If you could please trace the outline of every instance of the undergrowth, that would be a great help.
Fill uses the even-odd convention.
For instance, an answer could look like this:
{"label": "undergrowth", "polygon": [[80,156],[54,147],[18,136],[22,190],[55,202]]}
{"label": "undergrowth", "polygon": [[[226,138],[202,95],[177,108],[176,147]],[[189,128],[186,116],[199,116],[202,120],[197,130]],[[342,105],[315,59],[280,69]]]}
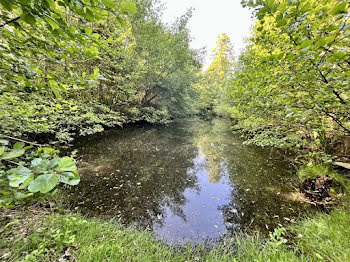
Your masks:
{"label": "undergrowth", "polygon": [[276,229],[267,240],[261,239],[258,235],[238,237],[226,240],[219,245],[209,248],[200,245],[196,246],[186,245],[166,245],[155,239],[151,233],[123,227],[113,221],[105,222],[95,219],[87,219],[81,216],[72,214],[45,214],[38,223],[38,217],[31,220],[28,214],[25,219],[13,218],[2,226],[2,239],[0,243],[0,256],[3,261],[62,261],[66,260],[85,261],[196,261],[285,261],[350,261],[350,224],[350,214],[347,209],[333,210],[330,214],[320,213],[311,218],[300,221],[297,225],[287,230],[296,238],[291,239],[285,235],[285,229]]}
{"label": "undergrowth", "polygon": [[341,191],[342,192],[349,191],[350,187],[348,179],[343,175],[339,173],[328,165],[322,164],[315,164],[309,163],[309,164],[302,166],[298,171],[298,175],[300,179],[312,178],[316,178],[318,176],[329,176],[333,178],[333,184],[334,188]]}

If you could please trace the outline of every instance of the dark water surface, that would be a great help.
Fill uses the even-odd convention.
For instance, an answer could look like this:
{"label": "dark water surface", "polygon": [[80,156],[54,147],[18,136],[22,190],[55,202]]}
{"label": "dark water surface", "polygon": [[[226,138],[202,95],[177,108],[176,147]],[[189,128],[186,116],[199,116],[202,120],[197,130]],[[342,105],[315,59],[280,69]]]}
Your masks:
{"label": "dark water surface", "polygon": [[260,148],[243,145],[243,139],[238,135],[232,133],[229,121],[221,119],[207,121],[195,119],[177,121],[167,126],[149,127],[133,127],[109,131],[82,141],[77,145],[82,180],[78,186],[68,191],[71,206],[85,215],[112,218],[128,225],[134,225],[153,230],[158,237],[170,243],[182,241],[200,242],[207,238],[217,238],[225,234],[233,234],[240,230],[266,233],[281,224],[287,225],[306,208],[289,197],[297,183],[296,177],[286,163]]}

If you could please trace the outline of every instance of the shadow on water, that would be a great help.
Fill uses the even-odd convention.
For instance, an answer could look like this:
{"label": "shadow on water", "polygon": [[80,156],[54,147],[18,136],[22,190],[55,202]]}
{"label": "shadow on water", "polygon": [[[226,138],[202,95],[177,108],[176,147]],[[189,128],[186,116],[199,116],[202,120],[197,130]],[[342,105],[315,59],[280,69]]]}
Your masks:
{"label": "shadow on water", "polygon": [[303,204],[290,200],[286,196],[297,182],[290,168],[279,159],[275,159],[267,150],[243,145],[243,139],[232,133],[229,121],[221,119],[207,121],[196,119],[178,120],[168,126],[154,127],[132,127],[119,130],[114,130],[88,138],[77,145],[82,182],[68,191],[70,201],[69,205],[86,215],[113,218],[123,223],[153,230],[158,237],[170,243],[182,241],[200,242],[208,238],[215,238],[240,231],[258,231],[264,234],[280,224],[284,225],[292,220],[306,208]]}

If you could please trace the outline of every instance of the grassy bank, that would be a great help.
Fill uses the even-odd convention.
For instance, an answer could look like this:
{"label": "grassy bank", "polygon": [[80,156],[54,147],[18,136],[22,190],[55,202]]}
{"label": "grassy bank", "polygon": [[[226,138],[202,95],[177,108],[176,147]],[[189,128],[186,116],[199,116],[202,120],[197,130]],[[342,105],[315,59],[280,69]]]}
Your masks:
{"label": "grassy bank", "polygon": [[258,236],[237,238],[228,240],[213,248],[182,246],[176,245],[168,246],[156,240],[150,233],[122,227],[112,221],[106,222],[95,219],[86,219],[76,214],[61,214],[54,212],[28,210],[21,212],[3,214],[1,220],[2,225],[1,229],[0,256],[2,261],[103,261],[350,261],[350,212],[344,207],[337,210],[333,210],[330,214],[320,213],[313,217],[302,221],[292,228],[288,229],[287,237],[277,232],[267,240],[260,239]]}

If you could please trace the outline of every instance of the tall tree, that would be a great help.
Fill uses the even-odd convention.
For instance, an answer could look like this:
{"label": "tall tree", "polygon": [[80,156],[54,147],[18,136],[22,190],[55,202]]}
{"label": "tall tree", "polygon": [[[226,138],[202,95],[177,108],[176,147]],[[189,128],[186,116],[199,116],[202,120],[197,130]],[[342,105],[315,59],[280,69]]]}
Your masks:
{"label": "tall tree", "polygon": [[206,71],[202,75],[201,82],[197,86],[200,92],[200,106],[201,110],[212,112],[216,114],[222,115],[226,114],[229,101],[228,96],[231,88],[231,84],[235,63],[233,48],[230,38],[225,33],[219,35],[216,43],[216,47],[212,50],[212,62]]}

